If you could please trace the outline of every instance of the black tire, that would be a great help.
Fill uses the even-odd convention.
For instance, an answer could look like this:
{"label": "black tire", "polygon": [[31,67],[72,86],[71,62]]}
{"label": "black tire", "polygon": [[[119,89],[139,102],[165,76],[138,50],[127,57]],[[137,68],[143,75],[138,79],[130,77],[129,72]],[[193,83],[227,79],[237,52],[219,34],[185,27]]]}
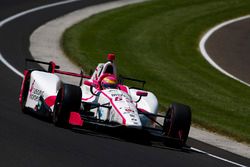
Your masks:
{"label": "black tire", "polygon": [[164,135],[165,135],[170,138],[174,138],[178,142],[174,144],[176,144],[181,147],[185,145],[187,140],[190,128],[191,122],[191,110],[189,106],[181,104],[175,103],[173,104],[171,104],[166,114],[164,121],[163,129],[164,131]]}
{"label": "black tire", "polygon": [[62,88],[59,91],[57,95],[53,111],[52,115],[53,117],[53,122],[56,126],[63,127],[68,127],[69,124],[68,123],[71,110],[72,111],[78,112],[80,109],[82,94],[80,87],[78,86],[68,84],[64,84]]}
{"label": "black tire", "polygon": [[27,106],[26,108],[25,106],[27,99],[29,91],[30,81],[30,77],[31,71],[29,71],[26,75],[24,79],[23,87],[21,99],[21,109],[23,113],[27,114],[29,110],[28,110]]}

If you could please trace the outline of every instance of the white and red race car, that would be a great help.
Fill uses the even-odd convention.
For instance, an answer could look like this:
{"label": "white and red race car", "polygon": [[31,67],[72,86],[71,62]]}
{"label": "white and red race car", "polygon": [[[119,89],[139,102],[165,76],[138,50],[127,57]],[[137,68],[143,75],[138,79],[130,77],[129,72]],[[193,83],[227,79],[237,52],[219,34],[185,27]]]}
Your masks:
{"label": "white and red race car", "polygon": [[[188,137],[191,121],[191,112],[190,107],[182,104],[175,103],[170,106],[164,115],[158,115],[158,101],[156,97],[152,92],[146,91],[141,88],[131,87],[124,85],[124,81],[140,82],[144,88],[145,81],[123,77],[117,77],[117,71],[114,62],[115,58],[115,54],[108,54],[108,60],[105,64],[100,62],[91,76],[58,70],[60,68],[53,62],[44,62],[33,60],[25,60],[28,62],[33,62],[48,65],[48,70],[26,69],[24,72],[24,77],[22,83],[19,100],[23,113],[32,112],[51,118],[56,126],[67,127],[68,125],[77,126],[84,128],[90,127],[92,125],[96,127],[106,127],[112,129],[121,128],[137,130],[148,134],[153,137],[151,139],[159,138],[165,142],[170,139],[177,142],[180,146],[184,146]],[[58,74],[80,77],[80,85],[65,84]]]}

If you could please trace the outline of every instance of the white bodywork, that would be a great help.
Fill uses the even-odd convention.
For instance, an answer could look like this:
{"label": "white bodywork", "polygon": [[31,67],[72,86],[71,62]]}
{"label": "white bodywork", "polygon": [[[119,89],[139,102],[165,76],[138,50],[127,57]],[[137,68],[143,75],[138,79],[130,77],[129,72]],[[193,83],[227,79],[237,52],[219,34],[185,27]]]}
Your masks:
{"label": "white bodywork", "polygon": [[[147,92],[147,96],[143,96],[138,102],[139,96],[135,93],[142,90],[131,88],[124,85],[119,84],[116,89],[107,89],[103,90],[99,88],[93,88],[94,95],[92,94],[90,86],[84,84],[80,87],[82,92],[82,102],[83,104],[81,110],[84,110],[84,104],[90,103],[102,105],[111,106],[109,108],[100,106],[90,110],[93,114],[96,119],[99,119],[104,121],[113,122],[129,127],[140,128],[143,126],[154,126],[153,121],[147,118],[144,114],[140,114],[139,111],[153,114],[157,114],[158,108],[158,103],[157,99],[153,93],[145,91],[143,92]],[[25,106],[32,109],[36,111],[40,110],[41,105],[45,103],[48,108],[49,112],[52,112],[57,94],[62,85],[62,82],[59,77],[55,74],[42,71],[32,71],[30,77],[30,81],[27,99]],[[99,64],[93,74],[89,80],[91,82],[98,84],[100,83],[103,76],[108,73],[117,76],[115,65],[111,60],[106,63]]]}
{"label": "white bodywork", "polygon": [[[54,99],[56,97],[57,93],[61,86],[61,82],[59,77],[56,75],[51,73],[40,71],[34,71],[31,73],[29,89],[27,99],[25,106],[34,109],[36,112],[37,108],[36,108],[38,104],[39,106],[39,101],[41,96],[42,96],[44,100],[52,98]],[[48,107],[52,108],[51,109],[52,112],[53,110],[53,106],[55,105],[52,105]]]}
{"label": "white bodywork", "polygon": [[[136,128],[140,128],[143,126],[154,126],[153,122],[148,119],[144,114],[138,114],[138,108],[140,111],[147,112],[153,114],[157,114],[158,110],[158,102],[156,97],[153,93],[145,91],[149,95],[142,97],[140,101],[136,102],[140,97],[136,95],[136,92],[140,90],[136,89],[131,89],[124,85],[119,85],[123,87],[122,91],[119,87],[116,89],[108,89],[102,90],[93,88],[93,92],[97,95],[92,94],[89,86],[83,84],[81,87],[82,91],[82,102],[89,102],[98,103],[102,105],[105,104],[112,106],[112,108],[110,109],[103,107],[96,108],[91,110],[90,112],[94,112],[94,116],[98,119],[111,122],[115,122],[123,125]],[[99,83],[102,75],[106,73],[110,73],[116,76],[116,69],[114,63],[110,61],[104,64],[102,63],[98,65],[90,80],[88,81]],[[111,70],[109,69],[114,68]]]}

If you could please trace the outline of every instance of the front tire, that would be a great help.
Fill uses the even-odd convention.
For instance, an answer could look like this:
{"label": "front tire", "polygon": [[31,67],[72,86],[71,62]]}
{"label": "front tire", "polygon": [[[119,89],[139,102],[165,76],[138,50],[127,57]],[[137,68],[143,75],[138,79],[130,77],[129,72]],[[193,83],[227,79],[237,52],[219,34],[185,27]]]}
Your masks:
{"label": "front tire", "polygon": [[169,108],[166,114],[164,121],[163,129],[165,136],[170,137],[168,138],[173,138],[178,141],[177,144],[181,147],[185,145],[187,140],[190,128],[191,122],[191,110],[189,106],[181,104],[175,103],[169,107]]}
{"label": "front tire", "polygon": [[53,115],[53,123],[57,126],[62,127],[66,127],[69,125],[68,123],[71,110],[72,111],[79,112],[81,103],[82,93],[80,87],[73,85],[68,84],[64,84],[62,88],[59,91],[57,95],[54,107],[52,117]]}

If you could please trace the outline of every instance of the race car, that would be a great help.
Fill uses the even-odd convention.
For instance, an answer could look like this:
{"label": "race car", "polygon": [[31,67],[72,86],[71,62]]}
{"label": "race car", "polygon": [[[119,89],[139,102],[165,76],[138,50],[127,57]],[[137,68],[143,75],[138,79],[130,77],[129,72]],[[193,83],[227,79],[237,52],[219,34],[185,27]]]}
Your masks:
{"label": "race car", "polygon": [[[156,97],[152,92],[144,90],[145,81],[130,78],[122,76],[118,77],[115,62],[115,54],[108,54],[107,58],[107,62],[98,64],[91,76],[84,75],[82,71],[81,74],[59,70],[61,68],[53,62],[45,62],[34,60],[27,60],[25,61],[48,65],[48,70],[28,69],[24,70],[24,77],[22,83],[19,99],[22,111],[26,113],[30,112],[45,116],[51,119],[56,126],[64,127],[75,126],[86,128],[93,126],[97,128],[105,127],[111,129],[123,128],[124,129],[131,129],[148,134],[152,139],[159,138],[165,143],[170,139],[178,143],[179,146],[185,146],[188,136],[191,123],[191,110],[189,106],[182,104],[174,103],[169,106],[165,114],[158,114],[158,101]],[[61,74],[80,78],[79,85],[68,84],[62,81]],[[123,83],[126,81],[136,82],[142,85],[140,88],[128,86]]]}

